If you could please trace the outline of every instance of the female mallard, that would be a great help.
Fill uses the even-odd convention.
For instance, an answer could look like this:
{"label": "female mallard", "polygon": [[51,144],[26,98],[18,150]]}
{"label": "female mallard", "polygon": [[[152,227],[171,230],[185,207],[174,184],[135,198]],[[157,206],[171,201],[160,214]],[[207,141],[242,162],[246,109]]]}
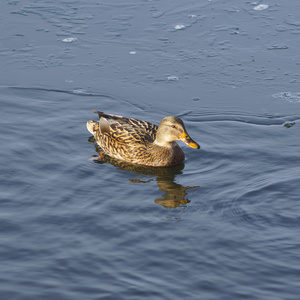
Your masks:
{"label": "female mallard", "polygon": [[131,118],[127,118],[120,116],[107,114],[97,111],[92,111],[99,115],[100,121],[89,120],[87,123],[87,128],[91,134],[93,134],[97,143],[107,155],[131,163],[149,166],[160,167],[164,167],[177,165],[183,162],[185,157],[183,151],[174,140],[180,140],[192,148],[199,149],[199,145],[189,137],[184,124],[182,120],[173,116],[165,117],[158,126],[147,122]]}

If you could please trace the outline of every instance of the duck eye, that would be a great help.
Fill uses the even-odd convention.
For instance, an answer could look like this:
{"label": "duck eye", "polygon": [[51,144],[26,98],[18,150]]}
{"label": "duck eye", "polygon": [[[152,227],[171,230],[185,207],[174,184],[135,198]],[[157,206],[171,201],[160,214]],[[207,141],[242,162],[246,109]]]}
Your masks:
{"label": "duck eye", "polygon": [[176,128],[176,126],[175,125],[171,125],[172,128]]}

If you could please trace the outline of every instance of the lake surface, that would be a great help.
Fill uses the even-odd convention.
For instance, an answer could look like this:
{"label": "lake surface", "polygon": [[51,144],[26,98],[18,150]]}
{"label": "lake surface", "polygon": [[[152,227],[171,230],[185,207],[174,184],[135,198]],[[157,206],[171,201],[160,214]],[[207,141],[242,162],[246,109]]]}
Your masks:
{"label": "lake surface", "polygon": [[[0,172],[0,299],[93,299],[97,300],[170,299],[299,299],[300,289],[300,84],[300,2],[295,0],[259,2],[247,1],[83,1],[9,0],[1,6],[2,33],[0,39],[0,117],[1,123]],[[201,145],[200,151],[179,143],[186,155],[185,163],[176,167],[156,170],[132,166],[115,161],[93,161],[89,159],[98,154],[85,126],[86,121],[97,117],[92,109],[141,119],[158,124],[164,116],[175,115],[182,118],[191,137]]]}

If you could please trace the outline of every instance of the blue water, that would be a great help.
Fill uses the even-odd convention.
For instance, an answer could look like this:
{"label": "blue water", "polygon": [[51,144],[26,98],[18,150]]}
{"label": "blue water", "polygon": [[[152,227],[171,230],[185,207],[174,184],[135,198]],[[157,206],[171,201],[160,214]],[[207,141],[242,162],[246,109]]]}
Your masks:
{"label": "blue water", "polygon": [[[269,300],[298,299],[300,292],[300,201],[300,151],[299,28],[300,3],[295,0],[285,3],[270,1],[264,10],[253,9],[260,3],[228,1],[171,2],[157,1],[25,1],[5,1],[0,14],[4,30],[0,38],[0,104],[1,138],[0,157],[0,299],[118,299],[265,299]],[[93,109],[146,120],[158,124],[167,114],[182,117],[190,136],[202,146],[199,151],[180,144],[186,155],[185,163],[176,167],[156,170],[128,165],[108,159],[98,163],[89,159],[98,154],[85,127],[86,121],[94,117]],[[283,125],[288,122],[296,123],[289,128]]]}

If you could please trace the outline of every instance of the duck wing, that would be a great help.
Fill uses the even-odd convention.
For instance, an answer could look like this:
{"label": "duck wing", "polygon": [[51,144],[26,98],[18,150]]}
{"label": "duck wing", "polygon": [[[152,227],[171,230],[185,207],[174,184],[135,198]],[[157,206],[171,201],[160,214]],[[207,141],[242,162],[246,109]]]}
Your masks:
{"label": "duck wing", "polygon": [[147,142],[152,142],[156,139],[157,126],[151,123],[145,121],[139,120],[132,118],[126,118],[121,116],[108,114],[98,111],[92,111],[97,113],[100,119],[99,124],[99,129],[101,134],[106,134],[110,136],[114,139],[120,142],[125,143],[140,143],[144,144]]}

